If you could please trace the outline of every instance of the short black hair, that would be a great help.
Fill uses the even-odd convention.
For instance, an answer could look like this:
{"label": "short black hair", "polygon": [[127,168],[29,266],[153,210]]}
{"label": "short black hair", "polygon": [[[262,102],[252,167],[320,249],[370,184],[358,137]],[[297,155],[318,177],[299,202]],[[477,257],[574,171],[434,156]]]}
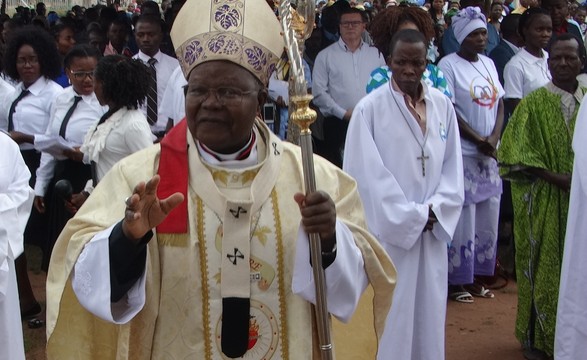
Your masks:
{"label": "short black hair", "polygon": [[60,58],[55,41],[45,30],[31,25],[27,25],[14,31],[10,36],[9,40],[6,47],[4,58],[5,73],[13,79],[19,81],[20,77],[17,70],[16,64],[16,60],[19,49],[24,45],[28,45],[32,47],[37,55],[40,67],[41,75],[52,80],[61,74],[61,63]]}
{"label": "short black hair", "polygon": [[142,61],[137,59],[132,59],[119,55],[110,55],[100,59],[95,71],[95,79],[100,81],[102,85],[103,94],[106,100],[114,102],[115,107],[121,108],[125,106],[130,109],[135,109],[144,103],[149,87],[150,75],[150,71]]}
{"label": "short black hair", "polygon": [[578,55],[582,62],[584,64],[587,59],[587,52],[585,46],[582,41],[581,41],[575,36],[569,33],[563,33],[563,34],[556,36],[554,36],[549,45],[548,52],[551,53],[551,51],[555,44],[559,42],[564,41],[574,40],[577,42],[578,46]]}
{"label": "short black hair", "polygon": [[80,44],[74,46],[66,55],[64,58],[64,68],[69,68],[74,58],[84,58],[91,57],[97,60],[99,59],[101,55],[98,50],[94,47],[87,44]]}
{"label": "short black hair", "polygon": [[412,29],[404,29],[395,33],[390,42],[389,49],[389,57],[392,57],[395,48],[398,42],[403,42],[413,44],[422,43],[427,50],[428,43],[425,36],[419,31]]}
{"label": "short black hair", "polygon": [[503,18],[502,23],[501,21],[500,29],[504,38],[514,36],[518,33],[519,23],[521,16],[520,14],[510,14]]}
{"label": "short black hair", "polygon": [[135,22],[134,23],[135,28],[137,26],[139,22],[144,23],[156,25],[158,25],[162,32],[163,32],[163,25],[162,20],[159,16],[152,14],[145,14],[137,17]]}
{"label": "short black hair", "polygon": [[546,16],[550,18],[550,12],[543,8],[538,7],[534,7],[526,10],[521,16],[519,20],[518,31],[521,37],[525,40],[525,36],[524,35],[523,30],[529,27],[534,19],[542,15]]}
{"label": "short black hair", "polygon": [[54,23],[56,24],[51,27],[51,33],[56,41],[57,39],[58,41],[59,34],[63,31],[67,29],[71,30],[75,35],[76,31],[76,28],[74,24],[69,20],[65,18],[60,18],[58,22]]}
{"label": "short black hair", "polygon": [[160,8],[158,3],[154,1],[150,0],[147,0],[142,3],[140,7],[141,13],[146,14],[160,15]]}
{"label": "short black hair", "polygon": [[367,22],[367,16],[365,12],[357,8],[351,7],[347,8],[343,8],[343,9],[340,13],[339,20],[339,22],[343,15],[350,14],[359,14],[361,17],[363,22]]}

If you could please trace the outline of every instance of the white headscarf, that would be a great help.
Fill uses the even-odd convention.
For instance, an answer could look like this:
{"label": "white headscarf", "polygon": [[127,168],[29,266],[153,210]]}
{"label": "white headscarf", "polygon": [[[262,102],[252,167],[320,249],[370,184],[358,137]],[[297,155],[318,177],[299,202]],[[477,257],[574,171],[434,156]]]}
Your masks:
{"label": "white headscarf", "polygon": [[468,35],[472,32],[480,28],[487,29],[486,18],[479,7],[468,7],[459,11],[452,19],[452,26],[455,37],[460,45]]}

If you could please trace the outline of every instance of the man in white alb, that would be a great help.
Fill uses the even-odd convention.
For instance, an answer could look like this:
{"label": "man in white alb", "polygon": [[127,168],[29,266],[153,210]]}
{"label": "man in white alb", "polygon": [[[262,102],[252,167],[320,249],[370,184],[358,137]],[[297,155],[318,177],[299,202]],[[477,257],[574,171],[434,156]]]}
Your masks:
{"label": "man in white alb", "polygon": [[426,86],[420,79],[426,67],[426,40],[420,32],[411,29],[400,31],[392,38],[388,63],[393,75],[390,83],[375,90],[357,104],[350,122],[346,142],[343,169],[356,178],[365,209],[369,229],[382,244],[398,269],[398,279],[382,340],[379,346],[378,359],[427,360],[439,360],[444,358],[444,329],[446,306],[448,262],[446,252],[459,218],[464,197],[461,148],[455,112],[449,98],[437,90]]}

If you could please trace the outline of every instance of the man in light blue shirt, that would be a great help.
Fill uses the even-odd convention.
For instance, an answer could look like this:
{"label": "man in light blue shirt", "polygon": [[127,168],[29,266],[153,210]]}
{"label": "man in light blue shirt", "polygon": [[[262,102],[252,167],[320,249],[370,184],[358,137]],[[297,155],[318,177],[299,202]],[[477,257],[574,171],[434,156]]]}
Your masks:
{"label": "man in light blue shirt", "polygon": [[341,15],[340,22],[340,39],[323,50],[317,56],[312,74],[313,84],[314,103],[324,115],[324,152],[320,154],[337,166],[342,167],[342,153],[348,124],[354,107],[362,97],[366,95],[365,86],[373,69],[385,65],[385,60],[376,48],[364,43],[361,36],[365,28],[365,20],[363,12],[358,9],[353,8],[345,10]]}

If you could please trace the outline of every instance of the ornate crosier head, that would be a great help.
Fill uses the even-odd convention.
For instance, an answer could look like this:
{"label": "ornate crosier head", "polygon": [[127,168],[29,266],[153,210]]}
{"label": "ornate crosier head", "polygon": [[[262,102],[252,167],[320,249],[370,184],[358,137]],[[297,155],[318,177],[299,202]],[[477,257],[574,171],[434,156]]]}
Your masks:
{"label": "ornate crosier head", "polygon": [[315,0],[299,0],[297,3],[297,9],[292,9],[290,0],[282,0],[277,2],[279,3],[279,12],[283,35],[290,64],[290,72],[292,81],[289,86],[293,85],[292,94],[293,92],[292,100],[296,108],[290,117],[301,129],[302,133],[310,133],[309,126],[316,118],[316,114],[313,110],[309,109],[309,103],[312,99],[311,95],[307,95],[307,85],[305,79],[302,60],[303,56],[303,41],[309,37],[313,29],[315,10]]}

